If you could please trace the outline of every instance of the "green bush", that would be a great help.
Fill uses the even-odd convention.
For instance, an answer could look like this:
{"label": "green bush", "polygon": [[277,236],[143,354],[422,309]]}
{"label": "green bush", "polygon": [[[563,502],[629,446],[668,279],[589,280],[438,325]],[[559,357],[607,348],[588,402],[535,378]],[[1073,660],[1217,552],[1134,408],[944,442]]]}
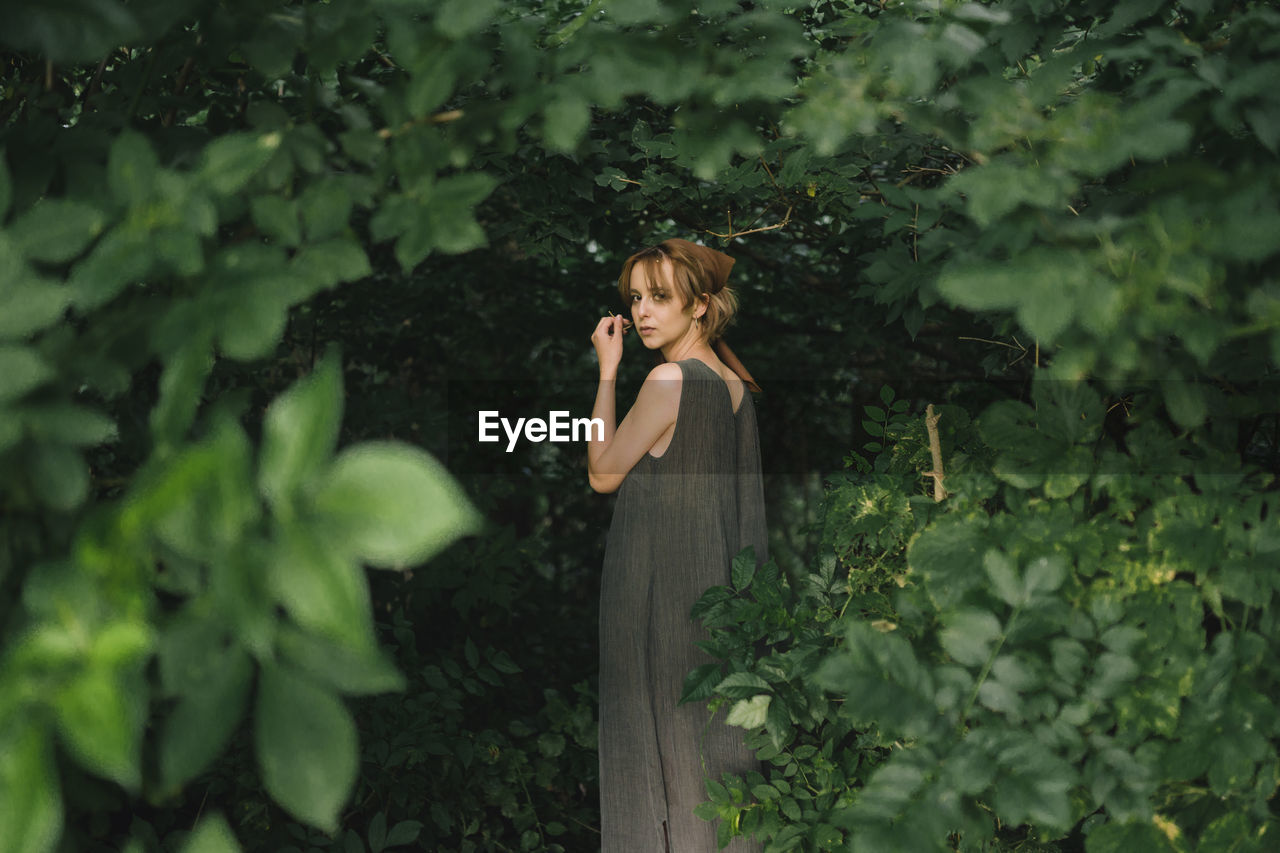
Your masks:
{"label": "green bush", "polygon": [[1280,687],[1268,650],[1278,639],[1268,609],[1277,584],[1273,556],[1280,551],[1273,475],[1243,462],[1208,436],[1188,435],[1162,419],[1155,394],[1130,401],[1120,437],[1103,429],[1107,407],[1123,405],[1090,389],[1036,378],[1027,404],[1012,399],[991,405],[973,425],[954,407],[943,409],[950,447],[944,504],[922,494],[918,478],[896,466],[926,448],[918,429],[899,429],[872,469],[847,475],[828,491],[825,540],[831,551],[811,574],[789,579],[770,566],[707,593],[695,610],[716,635],[709,648],[729,666],[709,665],[689,679],[687,697],[732,702],[729,720],[748,729],[769,773],[710,787],[713,814],[738,833],[770,839],[769,849],[985,850],[1084,843],[1087,850],[1261,850],[1274,827],[1280,721],[1273,699]]}

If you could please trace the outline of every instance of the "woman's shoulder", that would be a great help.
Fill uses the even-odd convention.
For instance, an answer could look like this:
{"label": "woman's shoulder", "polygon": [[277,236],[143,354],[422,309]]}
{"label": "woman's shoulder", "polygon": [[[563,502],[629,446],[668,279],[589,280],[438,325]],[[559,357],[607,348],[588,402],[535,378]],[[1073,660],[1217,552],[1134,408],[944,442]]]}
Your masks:
{"label": "woman's shoulder", "polygon": [[650,380],[669,381],[679,381],[683,379],[683,370],[681,362],[665,362],[654,367],[646,377],[646,381]]}

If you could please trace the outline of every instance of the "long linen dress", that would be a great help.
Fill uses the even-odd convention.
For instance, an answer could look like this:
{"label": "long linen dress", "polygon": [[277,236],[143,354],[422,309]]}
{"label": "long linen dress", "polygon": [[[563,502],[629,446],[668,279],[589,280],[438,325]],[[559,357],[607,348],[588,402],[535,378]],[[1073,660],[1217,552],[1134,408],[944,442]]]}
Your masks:
{"label": "long linen dress", "polygon": [[[708,724],[708,710],[702,701],[676,707],[686,674],[713,659],[694,644],[709,635],[689,614],[693,604],[709,586],[729,584],[731,559],[750,544],[761,562],[767,557],[759,443],[753,401],[746,389],[735,412],[727,383],[710,367],[696,358],[678,362],[683,378],[673,438],[661,457],[644,454],[620,486],[606,548],[600,602],[599,740],[602,853],[712,853],[716,850],[715,825],[694,815],[695,806],[706,799],[705,778],[719,780],[722,772],[744,773],[759,765],[743,742],[743,729],[724,725],[724,711]],[[759,851],[761,846],[736,839],[728,851]]]}

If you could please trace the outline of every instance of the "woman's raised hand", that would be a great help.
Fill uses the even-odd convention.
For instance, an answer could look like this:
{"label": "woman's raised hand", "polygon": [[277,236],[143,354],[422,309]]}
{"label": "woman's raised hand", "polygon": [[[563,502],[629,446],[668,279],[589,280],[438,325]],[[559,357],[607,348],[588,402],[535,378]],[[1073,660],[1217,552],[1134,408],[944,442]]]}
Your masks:
{"label": "woman's raised hand", "polygon": [[624,326],[626,322],[622,316],[612,315],[600,319],[591,337],[591,341],[595,348],[602,375],[607,375],[611,377],[615,374],[622,355]]}

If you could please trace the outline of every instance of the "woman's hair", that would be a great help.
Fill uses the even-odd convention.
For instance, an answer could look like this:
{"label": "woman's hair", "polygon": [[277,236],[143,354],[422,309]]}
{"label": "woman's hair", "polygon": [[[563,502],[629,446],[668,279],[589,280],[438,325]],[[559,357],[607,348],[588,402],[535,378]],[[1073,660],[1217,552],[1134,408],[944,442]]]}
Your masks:
{"label": "woman's hair", "polygon": [[660,272],[663,257],[670,258],[673,265],[674,286],[683,308],[687,309],[706,295],[708,306],[700,322],[701,329],[710,343],[721,337],[737,311],[738,303],[736,295],[728,284],[715,281],[711,270],[706,268],[699,257],[676,241],[669,240],[635,253],[625,261],[618,282],[618,290],[625,303],[630,303],[632,269],[639,267],[650,290],[657,293],[667,289]]}

